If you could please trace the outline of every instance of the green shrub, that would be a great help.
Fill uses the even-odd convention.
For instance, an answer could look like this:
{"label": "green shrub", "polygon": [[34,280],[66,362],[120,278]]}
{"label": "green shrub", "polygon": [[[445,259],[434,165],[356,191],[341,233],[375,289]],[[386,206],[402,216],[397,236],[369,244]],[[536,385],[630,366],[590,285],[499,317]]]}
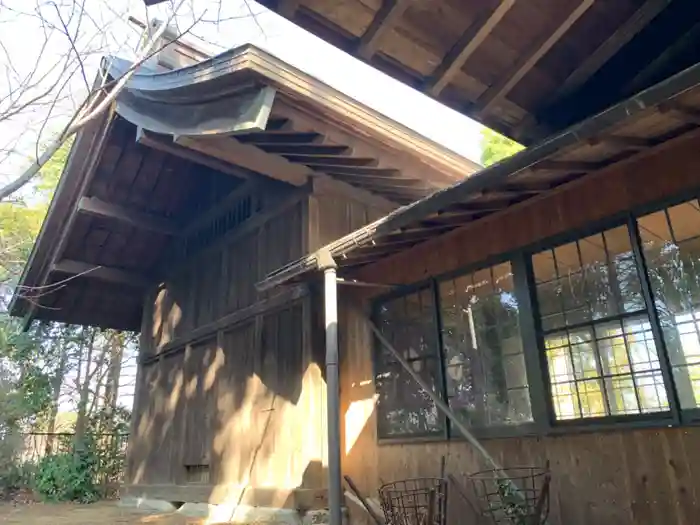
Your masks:
{"label": "green shrub", "polygon": [[34,478],[36,471],[36,466],[31,463],[20,463],[14,461],[6,463],[0,471],[0,492],[6,494],[33,486]]}
{"label": "green shrub", "polygon": [[66,452],[45,457],[38,464],[34,485],[38,494],[47,501],[75,501],[86,503],[96,501],[99,497],[99,492],[94,482],[96,467],[95,455],[88,451]]}

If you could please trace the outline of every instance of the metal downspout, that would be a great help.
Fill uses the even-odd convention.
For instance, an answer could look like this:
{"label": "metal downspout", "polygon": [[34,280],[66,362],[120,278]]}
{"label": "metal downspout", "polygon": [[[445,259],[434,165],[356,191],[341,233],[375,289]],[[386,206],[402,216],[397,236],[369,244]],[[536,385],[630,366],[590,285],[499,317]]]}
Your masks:
{"label": "metal downspout", "polygon": [[328,486],[330,521],[330,525],[342,525],[342,513],[341,506],[342,496],[340,424],[339,373],[338,324],[337,281],[336,264],[328,250],[324,250],[318,253],[318,265],[324,274],[324,288],[326,359],[327,404],[327,417],[328,433],[327,437],[328,453]]}

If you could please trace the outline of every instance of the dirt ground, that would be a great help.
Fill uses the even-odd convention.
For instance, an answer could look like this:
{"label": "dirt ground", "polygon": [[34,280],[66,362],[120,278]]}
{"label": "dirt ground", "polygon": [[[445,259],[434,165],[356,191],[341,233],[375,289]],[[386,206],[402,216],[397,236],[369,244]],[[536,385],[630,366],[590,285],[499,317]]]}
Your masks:
{"label": "dirt ground", "polygon": [[0,502],[0,525],[90,525],[94,524],[107,525],[205,525],[207,521],[184,517],[176,514],[149,515],[132,509],[118,507],[116,502],[109,501],[86,505],[74,504],[48,504],[38,503],[22,505],[14,505],[10,503]]}

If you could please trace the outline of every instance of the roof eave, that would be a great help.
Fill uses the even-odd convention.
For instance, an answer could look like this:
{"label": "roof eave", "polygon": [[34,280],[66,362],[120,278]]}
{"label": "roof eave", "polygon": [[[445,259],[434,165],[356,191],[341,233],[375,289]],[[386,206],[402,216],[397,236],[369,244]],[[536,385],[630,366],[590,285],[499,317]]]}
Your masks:
{"label": "roof eave", "polygon": [[342,257],[355,249],[365,246],[383,235],[405,228],[417,220],[438,212],[446,207],[467,197],[494,187],[504,182],[507,178],[528,168],[564,149],[595,137],[602,131],[680,95],[700,84],[700,64],[697,64],[656,85],[651,87],[600,113],[504,160],[480,171],[452,186],[438,191],[429,196],[398,209],[390,214],[327,245],[315,252],[271,273],[255,286],[261,291],[268,290],[300,277],[316,268],[317,253],[326,250],[334,257]]}

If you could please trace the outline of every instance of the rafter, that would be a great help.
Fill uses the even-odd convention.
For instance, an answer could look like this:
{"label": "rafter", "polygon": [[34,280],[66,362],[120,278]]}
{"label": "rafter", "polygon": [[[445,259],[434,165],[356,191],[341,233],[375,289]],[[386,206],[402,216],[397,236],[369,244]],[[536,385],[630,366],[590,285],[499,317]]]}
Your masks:
{"label": "rafter", "polygon": [[569,172],[578,171],[589,172],[604,167],[604,163],[581,161],[568,161],[544,160],[529,168],[534,171],[556,171]]}
{"label": "rafter", "polygon": [[688,105],[671,101],[659,105],[658,110],[662,113],[674,113],[678,115],[683,119],[696,124],[700,124],[700,108],[696,108]]}
{"label": "rafter", "polygon": [[291,162],[300,163],[312,166],[342,166],[346,167],[367,166],[378,166],[378,160],[374,158],[366,158],[349,156],[331,155],[319,155],[283,154],[282,156]]}
{"label": "rafter", "polygon": [[653,140],[642,138],[626,136],[610,135],[606,135],[589,140],[589,144],[594,145],[605,144],[626,149],[640,150],[652,147],[655,143]]}
{"label": "rafter", "polygon": [[539,61],[561,38],[574,24],[593,4],[595,0],[582,0],[578,5],[559,25],[556,30],[550,33],[546,33],[530,48],[524,53],[513,68],[496,83],[487,89],[480,97],[476,105],[477,109],[476,113],[480,118],[484,118],[494,106],[509,94],[525,75],[531,71]]}
{"label": "rafter", "polygon": [[59,273],[104,281],[112,283],[119,284],[141,288],[145,288],[151,284],[151,280],[143,275],[130,272],[121,269],[108,267],[67,259],[62,259],[51,267],[52,273]]}
{"label": "rafter", "polygon": [[558,101],[575,91],[584,84],[598,71],[625,45],[654,19],[673,0],[647,0],[636,12],[575,69],[564,81],[553,97],[553,101]]}
{"label": "rafter", "polygon": [[464,33],[443,59],[442,63],[438,66],[426,85],[425,91],[432,96],[438,96],[469,58],[484,41],[514,4],[516,0],[502,0],[493,12],[484,12],[477,19]]}
{"label": "rafter", "polygon": [[148,230],[170,236],[176,235],[178,231],[178,225],[172,221],[165,218],[136,210],[109,203],[95,197],[82,197],[79,202],[77,208],[78,212],[93,216],[105,218],[118,221],[140,229]]}
{"label": "rafter", "polygon": [[341,155],[350,153],[351,149],[347,146],[342,145],[320,144],[273,144],[257,143],[256,146],[269,153],[278,154],[282,154],[305,155],[314,156],[318,155],[322,156],[327,155]]}
{"label": "rafter", "polygon": [[280,131],[278,132],[270,130],[239,135],[237,134],[235,138],[242,143],[251,144],[312,144],[317,143],[323,138],[320,134],[313,132],[300,132]]}
{"label": "rafter", "polygon": [[243,179],[248,179],[251,175],[244,170],[215,158],[181,146],[175,143],[172,137],[155,134],[147,131],[142,128],[137,128],[136,137],[136,142],[143,145],[175,156],[222,172]]}
{"label": "rafter", "polygon": [[401,16],[404,12],[410,3],[410,0],[384,0],[380,8],[367,29],[360,39],[357,49],[357,54],[362,58],[369,60],[373,55],[382,37]]}

